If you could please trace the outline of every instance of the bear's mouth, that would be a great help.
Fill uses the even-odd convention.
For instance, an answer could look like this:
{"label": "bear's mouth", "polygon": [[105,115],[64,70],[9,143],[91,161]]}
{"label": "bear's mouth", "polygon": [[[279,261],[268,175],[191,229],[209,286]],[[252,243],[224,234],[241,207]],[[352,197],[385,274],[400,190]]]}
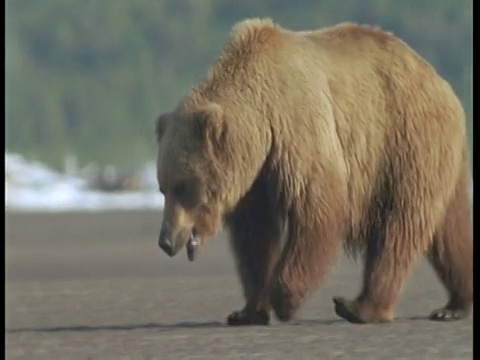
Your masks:
{"label": "bear's mouth", "polygon": [[201,241],[201,237],[195,227],[194,227],[186,244],[187,254],[189,261],[194,261],[198,255],[200,251]]}

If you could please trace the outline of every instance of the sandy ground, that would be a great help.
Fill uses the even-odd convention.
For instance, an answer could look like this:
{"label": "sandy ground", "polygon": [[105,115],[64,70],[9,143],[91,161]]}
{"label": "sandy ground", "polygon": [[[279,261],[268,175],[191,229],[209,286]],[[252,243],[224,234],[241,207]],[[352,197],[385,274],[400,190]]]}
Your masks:
{"label": "sandy ground", "polygon": [[422,261],[412,274],[399,304],[396,322],[384,325],[351,325],[335,316],[331,299],[333,295],[355,296],[360,286],[360,268],[342,257],[324,285],[308,299],[295,321],[284,325],[276,321],[269,327],[228,328],[223,320],[228,313],[243,306],[243,300],[226,239],[222,236],[212,240],[195,263],[188,262],[184,251],[171,260],[157,246],[156,239],[160,221],[160,213],[135,211],[92,214],[8,214],[6,220],[7,229],[6,256],[6,350],[8,359],[300,359],[472,359],[473,333],[473,319],[452,323],[436,323],[425,319],[432,308],[444,305],[446,294],[428,265]]}

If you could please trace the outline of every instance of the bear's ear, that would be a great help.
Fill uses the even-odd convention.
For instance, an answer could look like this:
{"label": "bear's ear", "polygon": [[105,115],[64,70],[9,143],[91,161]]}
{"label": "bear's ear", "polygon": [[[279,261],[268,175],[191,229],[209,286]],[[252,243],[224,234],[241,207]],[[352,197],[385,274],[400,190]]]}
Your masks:
{"label": "bear's ear", "polygon": [[203,106],[196,111],[194,115],[194,130],[199,139],[203,141],[208,141],[212,143],[212,145],[217,145],[221,143],[225,132],[224,116],[222,107],[216,103],[210,103]]}
{"label": "bear's ear", "polygon": [[157,142],[160,142],[165,132],[167,125],[169,122],[171,117],[171,113],[162,113],[157,119],[155,125],[155,130]]}

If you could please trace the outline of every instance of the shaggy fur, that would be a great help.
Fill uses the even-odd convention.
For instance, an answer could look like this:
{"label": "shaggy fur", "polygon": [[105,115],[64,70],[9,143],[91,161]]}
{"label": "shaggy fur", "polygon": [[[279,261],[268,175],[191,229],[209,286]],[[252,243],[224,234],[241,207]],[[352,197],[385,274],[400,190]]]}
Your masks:
{"label": "shaggy fur", "polygon": [[[271,307],[281,321],[291,319],[309,291],[318,288],[343,246],[349,254],[365,256],[363,288],[356,300],[334,299],[337,315],[356,323],[392,321],[399,293],[413,264],[422,255],[427,256],[451,296],[447,305],[433,312],[431,318],[444,320],[464,317],[469,314],[473,300],[472,229],[469,196],[469,171],[464,112],[452,89],[427,62],[397,37],[380,29],[348,23],[316,31],[294,33],[266,19],[248,19],[234,27],[224,50],[203,81],[197,84],[172,112],[161,116],[157,122],[158,153],[158,181],[166,200],[164,222],[172,231],[172,238],[178,249],[185,244],[185,231],[194,227],[201,233],[203,243],[225,222],[231,232],[232,247],[246,298],[246,308],[230,315],[227,321],[232,325],[268,323]],[[280,240],[285,225],[287,242],[281,251]]]}

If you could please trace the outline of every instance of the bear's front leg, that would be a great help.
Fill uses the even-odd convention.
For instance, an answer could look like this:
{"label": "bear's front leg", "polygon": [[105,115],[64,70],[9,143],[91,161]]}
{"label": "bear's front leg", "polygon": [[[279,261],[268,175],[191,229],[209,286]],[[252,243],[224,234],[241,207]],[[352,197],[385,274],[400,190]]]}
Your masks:
{"label": "bear's front leg", "polygon": [[228,315],[227,320],[228,325],[236,326],[245,325],[267,325],[270,320],[271,307],[263,291],[267,285],[273,268],[278,260],[280,252],[280,237],[281,231],[280,220],[267,196],[266,184],[258,182],[244,199],[235,212],[226,219],[231,235],[231,243],[236,262],[238,272],[246,300],[246,304],[242,310],[234,311]]}
{"label": "bear's front leg", "polygon": [[[309,202],[317,203],[315,198],[311,197],[299,203],[299,206],[294,207],[289,216],[289,236],[280,260],[275,270],[273,278],[269,288],[271,306],[279,320],[286,321],[291,320],[300,307],[307,292],[318,287],[329,269],[335,262],[341,248],[342,240],[339,236],[340,222],[341,218],[336,211],[334,206],[325,206],[327,211],[323,212]],[[328,204],[325,198],[321,203]]]}

